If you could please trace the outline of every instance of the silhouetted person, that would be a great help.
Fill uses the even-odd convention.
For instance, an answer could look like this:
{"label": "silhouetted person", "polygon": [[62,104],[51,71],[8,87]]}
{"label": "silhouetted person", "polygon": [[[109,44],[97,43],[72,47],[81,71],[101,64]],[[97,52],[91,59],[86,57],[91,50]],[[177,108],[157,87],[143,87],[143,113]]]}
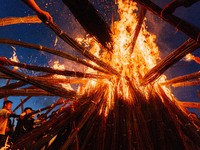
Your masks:
{"label": "silhouetted person", "polygon": [[13,141],[15,142],[19,138],[29,132],[34,128],[34,119],[32,115],[29,114],[33,111],[32,108],[28,107],[26,108],[25,108],[23,113],[20,116],[16,126],[15,130],[13,134]]}
{"label": "silhouetted person", "polygon": [[14,117],[18,116],[16,115],[11,111],[12,105],[12,101],[8,100],[6,100],[5,102],[4,100],[3,107],[0,111],[0,148],[3,147],[4,147],[7,137],[7,134],[6,133],[10,130],[8,124],[9,126],[9,117]]}

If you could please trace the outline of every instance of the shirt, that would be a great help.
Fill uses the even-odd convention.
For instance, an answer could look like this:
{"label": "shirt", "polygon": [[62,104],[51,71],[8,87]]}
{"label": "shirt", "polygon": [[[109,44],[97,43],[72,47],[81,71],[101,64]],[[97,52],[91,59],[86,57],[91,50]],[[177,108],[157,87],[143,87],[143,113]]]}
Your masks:
{"label": "shirt", "polygon": [[5,135],[5,133],[8,121],[8,118],[10,114],[10,110],[9,112],[8,110],[3,108],[3,109],[0,110],[0,133],[1,135]]}

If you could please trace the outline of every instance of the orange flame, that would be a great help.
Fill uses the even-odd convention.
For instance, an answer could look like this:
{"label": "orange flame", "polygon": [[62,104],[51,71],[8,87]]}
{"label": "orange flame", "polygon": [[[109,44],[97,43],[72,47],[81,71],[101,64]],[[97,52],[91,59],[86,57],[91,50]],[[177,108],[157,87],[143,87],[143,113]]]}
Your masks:
{"label": "orange flame", "polygon": [[[158,47],[155,42],[156,36],[152,34],[147,31],[145,21],[142,25],[141,31],[139,35],[135,45],[134,50],[132,50],[132,41],[138,19],[136,13],[138,9],[135,2],[126,0],[116,0],[115,2],[118,6],[118,11],[120,18],[120,20],[114,22],[112,27],[113,31],[113,51],[112,56],[106,52],[100,53],[100,44],[95,43],[93,39],[89,38],[83,40],[83,38],[77,38],[76,40],[80,43],[86,47],[92,47],[89,51],[105,62],[109,64],[117,70],[122,76],[114,76],[110,79],[90,79],[87,84],[80,86],[77,91],[79,95],[88,93],[94,89],[100,87],[100,85],[107,85],[108,89],[104,90],[104,94],[106,97],[107,102],[106,107],[102,108],[99,113],[104,113],[105,117],[113,107],[115,102],[115,95],[117,91],[118,96],[129,103],[134,104],[134,99],[132,96],[132,91],[131,86],[134,86],[148,98],[151,95],[152,85],[146,86],[145,87],[140,84],[142,78],[150,69],[154,67],[159,59],[159,51]],[[166,76],[162,75],[158,81],[153,85],[155,88],[162,82],[166,81]],[[163,86],[163,90],[170,96],[174,97],[171,92],[167,87]],[[85,72],[101,74],[100,73],[89,68]]]}
{"label": "orange flame", "polygon": [[200,64],[200,58],[195,56],[191,54],[187,54],[185,57],[186,60],[188,61],[193,60],[197,63]]}
{"label": "orange flame", "polygon": [[[65,66],[60,64],[59,65],[59,61],[54,61],[54,64],[52,68],[55,69],[61,70],[65,70]],[[73,89],[70,84],[63,84],[65,83],[61,84],[62,87],[68,90],[73,90]],[[67,79],[67,77],[62,75],[54,75],[54,78]]]}
{"label": "orange flame", "polygon": [[[109,110],[113,108],[114,100],[114,94],[117,89],[118,96],[130,103],[134,103],[134,99],[131,94],[130,86],[127,80],[128,77],[137,89],[143,92],[146,97],[150,97],[148,96],[151,95],[151,88],[153,87],[147,86],[144,87],[140,85],[141,78],[153,67],[154,67],[159,59],[159,50],[155,42],[156,36],[149,33],[146,29],[145,21],[143,24],[142,28],[133,51],[131,50],[132,42],[133,37],[137,23],[137,17],[136,13],[135,13],[138,9],[135,2],[129,1],[119,0],[115,2],[118,4],[118,12],[120,16],[120,20],[113,23],[113,27],[112,27],[114,35],[113,36],[113,54],[110,60],[106,52],[100,55],[99,54],[100,49],[99,46],[94,44],[91,50],[91,52],[99,57],[107,63],[108,63],[116,69],[121,73],[121,77],[113,76],[112,80],[90,80],[86,86],[80,91],[84,92],[88,91],[93,88],[94,88],[103,83],[108,85],[107,93],[107,106],[104,110],[105,117],[108,114]],[[166,76],[162,75],[158,82],[154,86],[156,87],[160,82],[164,82],[166,80]],[[168,95],[172,97],[171,91],[167,88],[163,86],[163,88]],[[103,113],[102,109],[99,113]],[[90,68],[88,72],[92,71]]]}
{"label": "orange flame", "polygon": [[[15,62],[19,62],[19,60],[16,53],[16,48],[12,46],[11,46],[13,50],[13,54],[11,58],[9,58],[10,60]],[[12,69],[15,71],[19,68],[16,66]]]}

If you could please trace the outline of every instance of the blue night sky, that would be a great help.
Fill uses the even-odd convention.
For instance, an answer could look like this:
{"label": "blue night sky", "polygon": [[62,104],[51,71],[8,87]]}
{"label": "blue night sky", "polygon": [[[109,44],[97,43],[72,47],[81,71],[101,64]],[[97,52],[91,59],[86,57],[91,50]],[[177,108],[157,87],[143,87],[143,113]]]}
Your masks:
{"label": "blue night sky", "polygon": [[[54,47],[54,42],[56,38],[56,34],[44,24],[42,23],[40,24],[19,24],[4,26],[0,26],[0,37],[3,38],[13,39],[44,46],[64,51],[74,55],[80,55],[75,51],[74,51],[65,43],[60,39],[58,39],[58,43]],[[185,33],[180,32],[173,27],[156,16],[155,16],[150,12],[147,13],[148,22],[147,22],[149,31],[157,35],[157,43],[161,52],[161,58],[163,58],[187,40],[189,37],[184,34]],[[68,9],[61,1],[57,0],[56,1],[50,0],[37,0],[40,7],[49,12],[53,17],[54,22],[57,24],[72,37],[80,36],[84,37],[85,32],[80,26]],[[27,49],[20,47],[12,47],[8,45],[4,45],[0,44],[0,56],[4,56],[8,58],[12,57],[14,48],[16,49],[16,53],[20,62],[25,63],[36,65],[45,66],[49,66],[52,60],[59,60],[59,62],[63,63],[62,59],[46,53],[41,53],[31,49]],[[11,17],[23,17],[29,15],[35,15],[35,13],[23,3],[19,0],[0,0],[0,18]],[[193,61],[187,62],[184,59],[177,63],[173,66],[167,71],[165,73],[169,79],[174,77],[183,75],[199,71],[200,67],[199,68],[200,64],[198,64]],[[185,7],[178,8],[174,14],[186,20],[191,23],[200,28],[200,1],[189,8],[183,8]],[[181,87],[175,88],[171,87],[174,94],[177,98],[183,101],[199,101],[198,94],[199,86],[195,86],[191,87]],[[111,23],[111,13],[117,8],[111,5],[113,2],[110,0],[94,0],[92,2],[102,15],[105,19],[107,23]],[[28,101],[24,106],[31,106],[35,110],[51,104],[51,102],[58,99],[58,97],[35,97]],[[13,109],[20,101],[20,99],[24,99],[26,97],[9,97],[8,99],[13,100]],[[171,1],[169,0],[152,0],[161,7]],[[191,54],[200,57],[199,49]],[[6,81],[0,79],[0,86],[6,85]],[[17,113],[21,113],[18,110]],[[1,108],[2,103],[0,103]]]}

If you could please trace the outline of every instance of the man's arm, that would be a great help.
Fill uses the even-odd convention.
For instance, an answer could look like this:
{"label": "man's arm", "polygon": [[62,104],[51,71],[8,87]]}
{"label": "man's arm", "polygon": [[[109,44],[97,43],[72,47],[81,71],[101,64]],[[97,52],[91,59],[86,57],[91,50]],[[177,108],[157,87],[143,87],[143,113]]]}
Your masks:
{"label": "man's arm", "polygon": [[171,2],[165,6],[164,7],[161,13],[162,17],[163,16],[167,13],[168,13],[172,14],[177,8],[181,6],[188,7],[189,7],[195,3],[199,1],[200,1],[200,0],[172,0],[172,2]]}
{"label": "man's arm", "polygon": [[35,11],[40,19],[45,22],[50,22],[48,21],[52,22],[53,20],[51,15],[47,12],[43,10],[39,7],[35,1],[36,0],[22,0],[25,4],[29,6],[31,9]]}

